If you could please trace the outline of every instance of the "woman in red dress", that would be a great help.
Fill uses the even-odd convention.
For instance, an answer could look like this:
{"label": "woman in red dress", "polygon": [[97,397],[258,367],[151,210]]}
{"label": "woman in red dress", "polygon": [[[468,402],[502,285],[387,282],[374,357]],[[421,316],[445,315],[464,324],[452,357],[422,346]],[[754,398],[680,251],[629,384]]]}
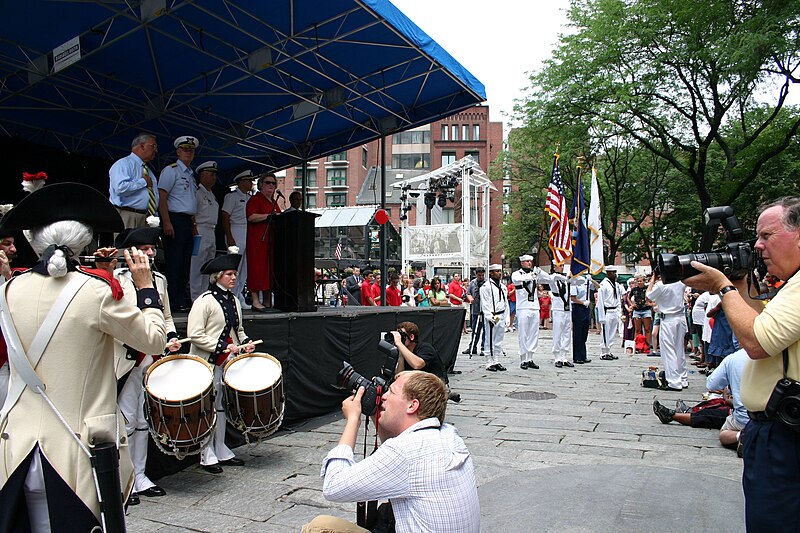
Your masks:
{"label": "woman in red dress", "polygon": [[[252,309],[262,313],[266,307],[271,307],[272,263],[272,247],[269,215],[282,212],[274,197],[277,184],[276,177],[272,174],[268,174],[261,177],[259,183],[259,191],[248,200],[246,207],[246,214],[248,223],[247,232],[247,245],[246,252],[248,273],[247,285],[252,297]],[[263,299],[260,297],[263,291]]]}

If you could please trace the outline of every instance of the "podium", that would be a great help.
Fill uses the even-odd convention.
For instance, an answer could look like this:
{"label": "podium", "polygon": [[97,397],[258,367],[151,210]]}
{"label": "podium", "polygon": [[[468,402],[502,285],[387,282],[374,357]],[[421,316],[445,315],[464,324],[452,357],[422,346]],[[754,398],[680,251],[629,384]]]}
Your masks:
{"label": "podium", "polygon": [[285,311],[297,311],[302,312],[313,311],[317,309],[315,302],[314,260],[315,219],[319,215],[299,210],[272,216],[271,227],[273,242],[273,262],[274,274],[273,291],[275,308]]}

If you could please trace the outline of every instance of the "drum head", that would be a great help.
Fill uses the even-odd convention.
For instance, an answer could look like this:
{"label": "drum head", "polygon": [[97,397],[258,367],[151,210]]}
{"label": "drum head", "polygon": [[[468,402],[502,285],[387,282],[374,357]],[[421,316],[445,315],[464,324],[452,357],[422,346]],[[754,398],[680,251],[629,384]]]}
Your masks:
{"label": "drum head", "polygon": [[213,372],[208,364],[198,358],[190,356],[174,356],[160,360],[148,369],[145,387],[152,396],[167,401],[181,401],[201,395],[213,381]]}
{"label": "drum head", "polygon": [[226,384],[236,390],[246,392],[255,392],[264,390],[272,386],[281,378],[282,372],[280,363],[270,355],[259,353],[253,353],[240,356],[226,364],[224,379]]}

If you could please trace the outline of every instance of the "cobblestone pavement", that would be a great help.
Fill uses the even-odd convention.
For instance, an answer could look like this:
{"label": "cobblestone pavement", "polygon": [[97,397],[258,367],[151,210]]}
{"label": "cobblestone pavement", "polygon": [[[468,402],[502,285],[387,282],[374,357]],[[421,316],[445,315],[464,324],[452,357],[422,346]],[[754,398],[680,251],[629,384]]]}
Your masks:
{"label": "cobblestone pavement", "polygon": [[[590,332],[589,353],[592,363],[571,368],[554,368],[551,355],[551,332],[543,329],[536,358],[540,370],[519,370],[516,333],[506,333],[502,361],[508,372],[487,372],[480,357],[460,355],[456,367],[463,374],[451,376],[451,388],[462,395],[462,403],[448,405],[447,420],[456,425],[474,457],[484,532],[503,531],[706,531],[714,529],[743,530],[740,460],[733,451],[720,447],[717,431],[660,423],[653,413],[652,404],[656,398],[671,407],[679,397],[691,405],[705,392],[705,375],[689,374],[690,388],[680,393],[640,388],[641,370],[660,363],[659,359],[642,355],[627,356],[618,350],[619,360],[602,362],[599,357],[599,336]],[[221,475],[208,474],[195,465],[158,481],[169,494],[160,498],[145,498],[128,513],[128,531],[294,532],[317,514],[326,513],[353,520],[354,504],[328,504],[321,495],[320,461],[338,440],[343,424],[338,412],[282,430],[253,448],[240,447],[235,452],[247,462],[244,467],[227,467]],[[528,397],[546,397],[550,399],[516,399],[511,394],[528,392]],[[465,335],[460,350],[465,350],[469,335]]]}

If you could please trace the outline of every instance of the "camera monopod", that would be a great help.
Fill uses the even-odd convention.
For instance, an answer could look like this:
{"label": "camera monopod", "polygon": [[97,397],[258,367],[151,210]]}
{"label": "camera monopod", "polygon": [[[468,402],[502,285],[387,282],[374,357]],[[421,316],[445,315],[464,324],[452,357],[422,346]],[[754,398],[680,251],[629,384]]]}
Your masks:
{"label": "camera monopod", "polygon": [[[356,515],[356,524],[364,529],[372,530],[376,524],[378,516],[377,514],[378,504],[377,500],[365,501],[357,502]],[[368,438],[369,416],[365,414],[365,423],[364,440],[363,457],[367,458],[367,444]],[[375,438],[372,453],[378,449],[378,423],[379,414],[376,414],[375,433]],[[376,401],[377,406],[380,407],[381,396],[377,396]]]}

